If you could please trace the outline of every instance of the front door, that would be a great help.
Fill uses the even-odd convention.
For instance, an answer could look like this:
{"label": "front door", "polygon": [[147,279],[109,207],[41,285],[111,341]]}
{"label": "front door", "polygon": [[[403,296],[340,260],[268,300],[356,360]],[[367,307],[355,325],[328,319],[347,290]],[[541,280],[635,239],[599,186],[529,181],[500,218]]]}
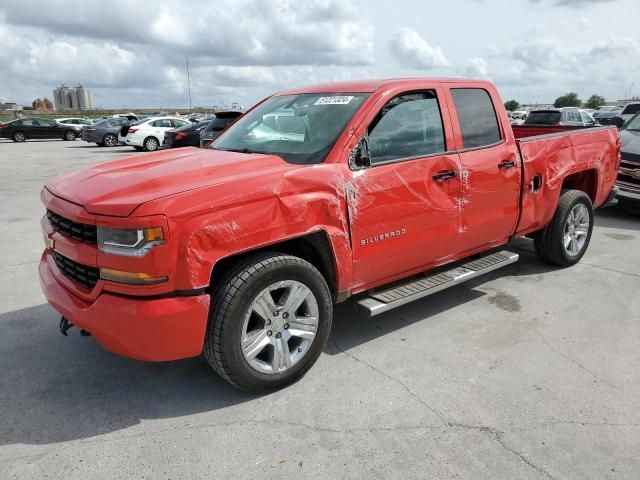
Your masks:
{"label": "front door", "polygon": [[353,250],[355,287],[371,286],[439,261],[457,252],[459,241],[460,215],[458,200],[461,187],[459,177],[461,168],[457,152],[447,150],[449,138],[445,134],[436,91],[427,90],[399,94],[384,104],[367,128],[371,166],[353,172],[347,191]]}

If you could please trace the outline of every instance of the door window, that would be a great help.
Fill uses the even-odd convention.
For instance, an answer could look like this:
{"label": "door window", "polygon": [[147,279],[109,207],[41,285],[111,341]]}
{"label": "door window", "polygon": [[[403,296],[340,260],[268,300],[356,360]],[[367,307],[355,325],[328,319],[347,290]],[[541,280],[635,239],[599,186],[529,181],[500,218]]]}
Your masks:
{"label": "door window", "polygon": [[389,101],[378,114],[369,127],[368,138],[370,155],[372,164],[378,164],[400,159],[421,157],[446,151],[441,114],[436,96],[433,92],[421,92],[400,95]]}
{"label": "door window", "polygon": [[160,119],[162,120],[157,120],[152,123],[153,128],[154,127],[161,128],[173,128],[173,126],[170,119]]}
{"label": "door window", "polygon": [[496,113],[491,98],[486,90],[477,88],[457,88],[451,90],[460,126],[463,139],[463,149],[483,147],[498,143],[501,139],[500,129]]}

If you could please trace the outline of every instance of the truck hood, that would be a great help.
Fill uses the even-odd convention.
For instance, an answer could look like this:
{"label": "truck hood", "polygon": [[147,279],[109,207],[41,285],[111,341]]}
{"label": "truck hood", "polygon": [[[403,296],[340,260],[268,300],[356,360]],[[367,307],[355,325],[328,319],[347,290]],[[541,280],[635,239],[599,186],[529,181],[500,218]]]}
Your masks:
{"label": "truck hood", "polygon": [[89,213],[122,217],[129,216],[140,204],[167,196],[204,187],[228,182],[251,176],[258,176],[279,171],[285,172],[300,167],[287,163],[278,156],[259,154],[250,154],[193,148],[184,148],[137,155],[99,164],[56,177],[45,186],[54,195],[84,207]]}

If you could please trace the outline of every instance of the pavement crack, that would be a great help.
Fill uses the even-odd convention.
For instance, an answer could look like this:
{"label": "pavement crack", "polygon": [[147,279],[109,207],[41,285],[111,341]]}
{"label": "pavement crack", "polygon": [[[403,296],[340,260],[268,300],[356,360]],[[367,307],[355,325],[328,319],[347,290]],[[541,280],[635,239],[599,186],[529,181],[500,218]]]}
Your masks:
{"label": "pavement crack", "polygon": [[536,330],[534,330],[534,334],[535,332],[547,346],[551,350],[566,360],[572,363],[582,370],[590,375],[597,380],[614,388],[618,388],[616,385],[601,377],[577,360],[569,356],[557,348],[552,345],[543,334]]}
{"label": "pavement crack", "polygon": [[607,267],[590,263],[585,262],[581,262],[581,265],[585,265],[593,268],[600,269],[611,272],[621,274],[638,278],[640,278],[640,274],[633,273]]}
{"label": "pavement crack", "polygon": [[448,426],[452,428],[459,428],[478,431],[487,434],[499,444],[502,448],[516,456],[525,464],[543,475],[547,478],[554,480],[557,478],[555,477],[538,465],[529,460],[524,454],[507,444],[504,439],[503,436],[506,432],[491,427],[480,425],[475,425],[452,422],[448,422]]}
{"label": "pavement crack", "polygon": [[390,375],[373,365],[341,348],[335,340],[332,342],[338,351],[357,362],[359,362],[380,375],[390,380],[400,386],[415,400],[427,408],[432,413],[438,417],[444,424],[448,423],[444,416],[416,393],[412,390],[402,381]]}

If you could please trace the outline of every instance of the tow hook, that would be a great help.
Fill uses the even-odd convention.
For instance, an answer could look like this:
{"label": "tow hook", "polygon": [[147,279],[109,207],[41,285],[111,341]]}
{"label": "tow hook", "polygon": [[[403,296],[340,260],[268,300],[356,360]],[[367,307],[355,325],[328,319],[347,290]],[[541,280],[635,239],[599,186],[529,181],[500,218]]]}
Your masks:
{"label": "tow hook", "polygon": [[61,333],[65,336],[67,336],[67,331],[73,327],[73,324],[69,322],[67,318],[63,316],[62,316],[60,320],[59,328]]}
{"label": "tow hook", "polygon": [[[60,331],[64,336],[68,336],[66,332],[74,326],[74,325],[67,320],[66,317],[61,317],[59,327]],[[80,332],[81,336],[91,336],[91,333],[81,328]]]}

